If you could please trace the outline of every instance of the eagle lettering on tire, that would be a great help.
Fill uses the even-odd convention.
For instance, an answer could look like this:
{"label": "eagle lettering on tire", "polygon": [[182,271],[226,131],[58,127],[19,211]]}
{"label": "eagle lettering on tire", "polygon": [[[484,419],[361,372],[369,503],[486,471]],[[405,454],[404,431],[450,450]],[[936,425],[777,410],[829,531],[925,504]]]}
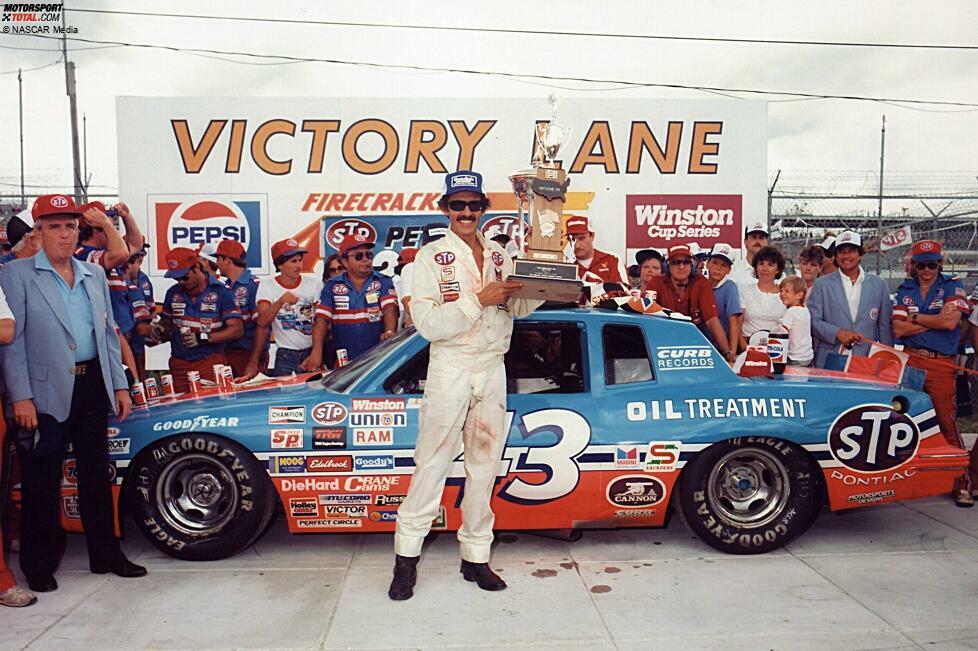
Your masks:
{"label": "eagle lettering on tire", "polygon": [[146,537],[160,550],[175,557],[187,560],[214,560],[229,557],[251,544],[261,535],[274,512],[276,497],[266,471],[253,455],[237,443],[209,434],[183,434],[155,441],[133,461],[131,479],[131,500],[134,519]]}
{"label": "eagle lettering on tire", "polygon": [[684,516],[692,529],[703,541],[717,549],[731,554],[760,554],[779,548],[805,531],[815,519],[821,507],[821,501],[816,463],[801,449],[786,441],[770,437],[744,437],[718,443],[700,453],[684,470],[681,476],[680,501]]}

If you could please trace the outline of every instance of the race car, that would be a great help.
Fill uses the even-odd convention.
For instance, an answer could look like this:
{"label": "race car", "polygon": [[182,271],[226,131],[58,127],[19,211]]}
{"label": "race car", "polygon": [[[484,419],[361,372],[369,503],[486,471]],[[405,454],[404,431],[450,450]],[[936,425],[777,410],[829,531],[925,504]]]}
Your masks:
{"label": "race car", "polygon": [[[499,462],[492,504],[498,530],[524,530],[662,526],[677,506],[694,532],[713,547],[734,554],[758,554],[778,548],[807,530],[825,503],[834,511],[946,493],[968,465],[966,452],[945,444],[929,396],[906,386],[839,372],[794,368],[781,375],[747,378],[736,375],[693,323],[674,319],[598,309],[541,310],[515,322],[511,348],[506,359],[508,390],[508,440]],[[410,481],[428,360],[428,343],[408,328],[345,367],[317,376],[300,376],[239,390],[214,390],[153,402],[110,428],[110,450],[121,506],[158,549],[180,559],[211,560],[232,556],[260,537],[280,504],[291,532],[392,532]],[[461,447],[449,475],[435,529],[454,530],[460,526],[464,475]],[[65,517],[77,518],[71,481],[66,467]]]}

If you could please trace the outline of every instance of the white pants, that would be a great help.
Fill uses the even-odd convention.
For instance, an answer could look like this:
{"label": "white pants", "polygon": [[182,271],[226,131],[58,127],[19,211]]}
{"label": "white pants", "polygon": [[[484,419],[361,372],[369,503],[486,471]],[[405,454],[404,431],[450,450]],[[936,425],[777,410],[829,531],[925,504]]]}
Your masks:
{"label": "white pants", "polygon": [[396,522],[395,553],[412,558],[420,555],[423,542],[438,514],[446,479],[454,459],[463,445],[466,478],[462,503],[463,525],[458,529],[461,557],[466,561],[484,563],[489,560],[494,518],[490,505],[499,460],[506,440],[505,423],[506,380],[504,363],[500,360],[488,368],[475,370],[458,369],[433,359],[429,365],[420,417],[420,430],[414,457],[416,465],[407,496],[399,508]]}

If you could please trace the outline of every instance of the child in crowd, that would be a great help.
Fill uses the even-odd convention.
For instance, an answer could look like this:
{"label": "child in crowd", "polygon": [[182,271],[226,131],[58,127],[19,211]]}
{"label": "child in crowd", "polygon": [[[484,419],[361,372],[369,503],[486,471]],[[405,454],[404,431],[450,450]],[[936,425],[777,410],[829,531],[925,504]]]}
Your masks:
{"label": "child in crowd", "polygon": [[739,294],[737,286],[728,276],[731,270],[735,257],[734,251],[730,245],[723,243],[717,243],[710,252],[706,268],[713,291],[720,323],[727,338],[727,345],[730,351],[736,351],[740,340],[742,320],[742,312]]}
{"label": "child in crowd", "polygon": [[788,332],[787,364],[795,366],[810,366],[814,357],[811,329],[811,316],[808,309],[804,306],[807,289],[805,280],[797,275],[791,275],[782,280],[779,288],[781,300],[787,308],[780,321],[780,325]]}

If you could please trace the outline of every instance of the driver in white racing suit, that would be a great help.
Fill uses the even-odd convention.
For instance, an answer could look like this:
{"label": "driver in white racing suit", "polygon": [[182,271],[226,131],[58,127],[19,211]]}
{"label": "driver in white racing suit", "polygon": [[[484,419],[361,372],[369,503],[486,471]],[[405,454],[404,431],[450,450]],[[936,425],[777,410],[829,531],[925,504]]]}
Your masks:
{"label": "driver in white racing suit", "polygon": [[504,249],[479,233],[479,220],[490,203],[483,192],[481,175],[469,170],[448,174],[439,207],[451,222],[446,237],[423,246],[416,257],[412,281],[411,317],[419,333],[430,342],[430,359],[420,414],[420,429],[414,457],[416,466],[407,496],[398,510],[395,540],[395,568],[388,596],[397,601],[411,598],[422,544],[438,512],[448,471],[459,452],[464,446],[465,487],[462,503],[463,524],[458,532],[463,577],[485,590],[503,590],[507,584],[488,567],[494,515],[489,506],[498,464],[505,443],[506,379],[504,356],[509,349],[514,317],[527,315],[541,305],[543,301],[511,298],[523,284],[506,281],[514,265]]}

